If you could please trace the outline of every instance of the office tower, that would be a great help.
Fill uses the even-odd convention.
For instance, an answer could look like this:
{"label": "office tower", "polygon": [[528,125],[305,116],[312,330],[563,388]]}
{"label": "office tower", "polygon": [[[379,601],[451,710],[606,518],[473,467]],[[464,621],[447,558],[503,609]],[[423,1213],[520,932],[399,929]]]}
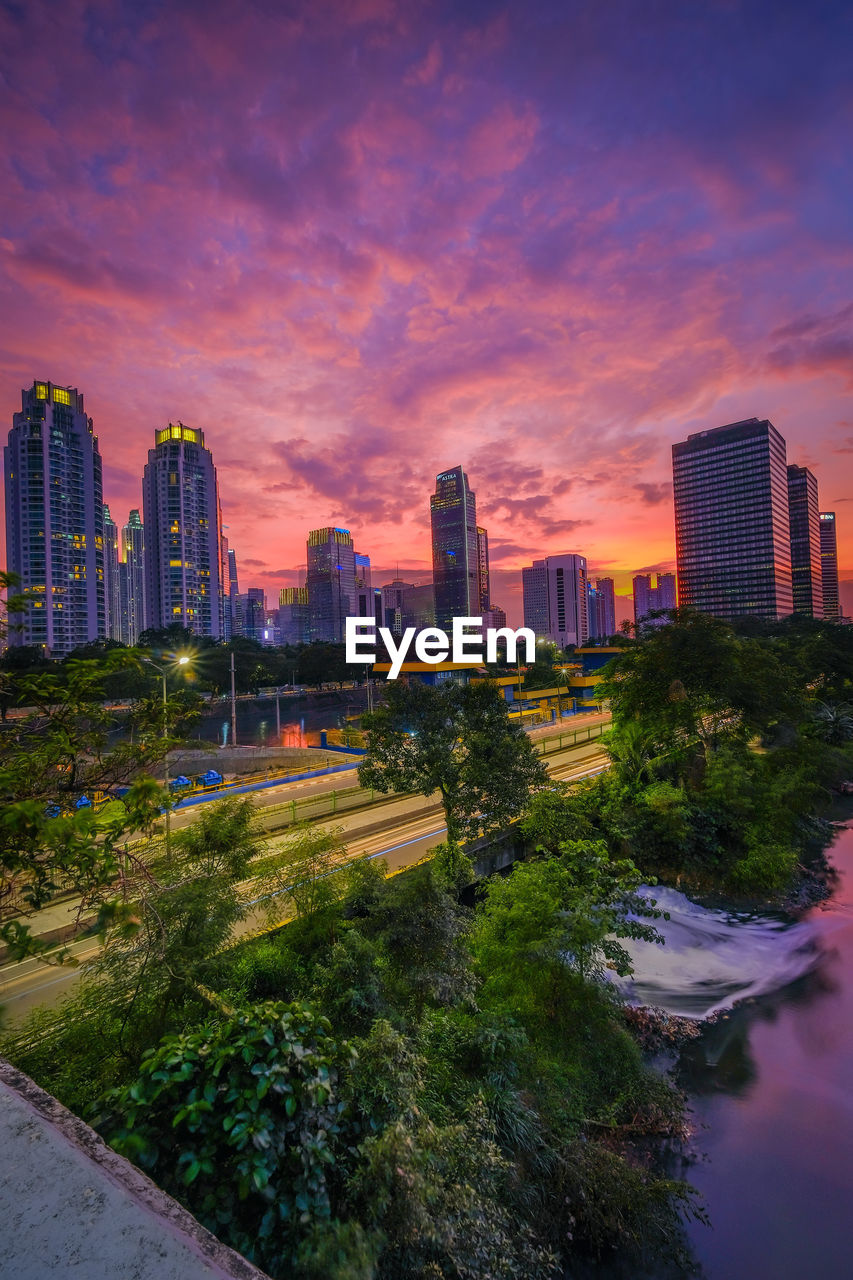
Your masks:
{"label": "office tower", "polygon": [[409,583],[396,578],[381,588],[381,624],[387,627],[396,635],[401,635],[407,627],[414,627],[418,630],[436,626],[434,594],[432,583],[418,584]]}
{"label": "office tower", "polygon": [[595,580],[596,603],[596,628],[597,638],[608,638],[616,634],[616,616],[614,579],[608,578],[599,578]]}
{"label": "office tower", "polygon": [[488,548],[488,535],[486,529],[478,526],[476,530],[477,535],[478,567],[478,614],[485,613],[490,607],[489,553]]}
{"label": "office tower", "polygon": [[260,588],[248,588],[243,600],[243,629],[242,634],[246,637],[261,642],[266,620],[266,603],[264,590]]}
{"label": "office tower", "polygon": [[308,587],[289,587],[281,589],[279,599],[279,624],[280,644],[285,645],[299,645],[307,642],[309,625]]}
{"label": "office tower", "polygon": [[820,618],[823,614],[821,539],[821,526],[817,480],[808,468],[789,464],[787,470],[793,602],[793,612]]}
{"label": "office tower", "polygon": [[309,532],[307,549],[307,573],[306,580],[309,604],[309,638],[313,640],[337,642],[343,641],[346,616],[357,616],[355,555],[351,534],[345,529],[326,527]]}
{"label": "office tower", "polygon": [[439,474],[436,478],[436,490],[430,499],[433,569],[436,624],[440,629],[451,630],[453,617],[480,616],[480,579],[475,494],[470,490],[467,476],[461,466]]}
{"label": "office tower", "polygon": [[587,562],[584,556],[577,554],[564,554],[533,561],[533,565],[522,568],[524,626],[532,629],[538,639],[549,639],[560,648],[584,644],[588,637],[587,590]]}
{"label": "office tower", "polygon": [[354,553],[355,594],[356,598],[355,615],[361,617],[374,617],[376,608],[371,581],[371,568],[369,556]]}
{"label": "office tower", "polygon": [[123,642],[129,645],[136,645],[142,632],[145,628],[146,607],[144,555],[144,530],[138,509],[131,509],[127,523],[122,528],[122,564],[120,571],[122,586],[122,600]]}
{"label": "office tower", "polygon": [[233,615],[230,582],[230,552],[228,538],[222,533],[220,547],[220,563],[222,574],[222,583],[221,590],[223,605],[223,638],[226,642],[231,640],[233,631]]}
{"label": "office tower", "polygon": [[105,622],[105,631],[107,637],[117,641],[122,641],[121,582],[118,526],[112,519],[108,503],[103,505],[104,547]]}
{"label": "office tower", "polygon": [[728,620],[745,615],[774,619],[790,614],[793,608],[786,452],[785,441],[769,420],[750,419],[698,433],[672,446],[679,598],[681,604]]}
{"label": "office tower", "polygon": [[505,627],[507,624],[506,613],[499,605],[491,604],[488,609],[483,611],[483,627],[484,631],[490,628],[497,629]]}
{"label": "office tower", "polygon": [[224,603],[222,598],[221,525],[216,471],[210,451],[205,447],[203,432],[178,422],[155,432],[155,447],[149,451],[143,482],[143,505],[146,545],[145,563],[148,627],[163,628],[177,623],[201,637],[224,638]]}
{"label": "office tower", "polygon": [[820,534],[822,577],[822,603],[824,620],[839,621],[841,617],[838,572],[836,516],[834,512],[820,512]]}
{"label": "office tower", "polygon": [[236,553],[233,548],[227,547],[227,583],[228,599],[225,604],[225,608],[229,615],[229,636],[243,635],[244,618],[240,616],[238,603],[239,589]]}
{"label": "office tower", "polygon": [[[633,579],[634,619],[636,625],[643,621],[650,625],[663,625],[669,620],[665,617],[655,618],[648,616],[656,612],[675,609],[677,605],[676,575],[670,572],[657,574],[656,584],[652,586],[652,574],[637,574]],[[614,624],[615,622],[615,598],[614,600]]]}
{"label": "office tower", "polygon": [[651,575],[647,574],[634,575],[632,580],[634,619],[636,625],[651,612],[651,598],[652,592]]}
{"label": "office tower", "polygon": [[22,393],[22,412],[15,413],[4,456],[8,571],[20,578],[20,591],[28,598],[29,607],[13,621],[8,640],[11,645],[38,645],[47,656],[59,657],[106,634],[102,465],[91,418],[85,414],[83,396],[76,389],[37,381]]}

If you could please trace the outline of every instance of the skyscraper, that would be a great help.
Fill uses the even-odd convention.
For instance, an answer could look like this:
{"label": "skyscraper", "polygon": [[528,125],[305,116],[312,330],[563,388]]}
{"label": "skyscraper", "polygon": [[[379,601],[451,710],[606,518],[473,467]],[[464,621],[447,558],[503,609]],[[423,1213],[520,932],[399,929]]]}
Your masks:
{"label": "skyscraper", "polygon": [[439,628],[450,630],[453,617],[480,616],[480,589],[479,550],[475,495],[470,489],[467,476],[461,466],[441,473],[436,478],[436,490],[430,499],[433,569],[436,623]]}
{"label": "skyscraper", "polygon": [[243,605],[243,629],[242,634],[246,637],[261,642],[266,624],[266,604],[265,593],[262,588],[248,588]]}
{"label": "skyscraper", "polygon": [[839,621],[841,617],[838,572],[836,516],[834,512],[820,512],[820,535],[822,578],[822,602],[824,620]]}
{"label": "skyscraper", "polygon": [[332,527],[325,527],[309,532],[307,548],[307,572],[306,581],[309,605],[309,636],[311,640],[343,642],[346,616],[357,616],[356,570],[353,541],[349,530]]}
{"label": "skyscraper", "polygon": [[309,625],[309,608],[307,587],[290,587],[281,589],[279,599],[279,623],[280,643],[284,645],[298,645],[307,642]]}
{"label": "skyscraper", "polygon": [[793,602],[793,612],[819,618],[823,616],[822,567],[821,552],[821,525],[817,480],[808,468],[789,464],[787,469]]}
{"label": "skyscraper", "polygon": [[666,618],[649,619],[649,615],[658,611],[675,609],[677,604],[676,575],[670,572],[656,574],[656,584],[652,586],[652,574],[637,574],[633,579],[634,619],[635,625],[645,620],[650,625],[661,625],[666,622]]}
{"label": "skyscraper", "polygon": [[122,530],[122,541],[123,563],[120,567],[123,594],[122,603],[123,631],[121,638],[127,645],[136,645],[145,626],[146,610],[144,531],[139,509],[131,509],[127,523]]}
{"label": "skyscraper", "polygon": [[615,591],[613,578],[598,578],[594,584],[588,583],[588,639],[608,638],[616,634],[615,607]]}
{"label": "skyscraper", "polygon": [[588,621],[587,562],[584,556],[577,554],[564,554],[533,561],[533,565],[522,568],[524,626],[533,630],[537,638],[549,639],[560,648],[582,645],[588,638]]}
{"label": "skyscraper", "polygon": [[104,539],[105,623],[106,636],[117,641],[122,641],[121,584],[119,544],[119,530],[111,516],[109,505],[105,503],[103,507]]}
{"label": "skyscraper", "polygon": [[747,615],[777,619],[793,611],[786,452],[785,441],[769,420],[750,419],[698,433],[672,446],[679,595],[681,604],[726,619]]}
{"label": "skyscraper", "polygon": [[487,613],[491,605],[490,588],[488,535],[486,529],[478,525],[477,530],[478,568],[478,592],[479,596],[477,614]]}
{"label": "skyscraper", "polygon": [[143,501],[146,547],[145,562],[148,627],[163,628],[177,622],[197,635],[221,639],[224,631],[222,588],[220,517],[216,471],[210,451],[205,447],[203,432],[179,422],[155,432],[155,448],[149,451],[143,482]]}
{"label": "skyscraper", "polygon": [[38,645],[49,656],[63,656],[78,646],[106,635],[102,463],[91,419],[85,414],[83,396],[76,389],[37,381],[22,393],[22,411],[15,414],[4,453],[8,571],[19,576],[21,592],[29,599],[29,607],[17,618],[9,636],[10,645]]}

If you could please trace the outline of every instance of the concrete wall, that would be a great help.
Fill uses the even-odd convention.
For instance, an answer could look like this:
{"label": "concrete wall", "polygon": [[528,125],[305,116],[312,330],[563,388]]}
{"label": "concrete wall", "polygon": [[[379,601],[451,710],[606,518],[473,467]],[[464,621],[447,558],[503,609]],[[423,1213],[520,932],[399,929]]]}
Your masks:
{"label": "concrete wall", "polygon": [[[238,747],[211,750],[202,748],[177,749],[169,755],[169,770],[173,778],[182,773],[190,777],[213,769],[228,777],[261,772],[273,768],[280,773],[308,771],[325,766],[331,754],[318,748],[260,747]],[[341,758],[338,754],[334,762],[340,763]]]}
{"label": "concrete wall", "polygon": [[0,1251],[0,1276],[7,1280],[189,1280],[268,1280],[265,1274],[215,1238],[182,1207],[129,1162],[108,1147],[92,1129],[0,1057],[0,1219],[3,1241]]}

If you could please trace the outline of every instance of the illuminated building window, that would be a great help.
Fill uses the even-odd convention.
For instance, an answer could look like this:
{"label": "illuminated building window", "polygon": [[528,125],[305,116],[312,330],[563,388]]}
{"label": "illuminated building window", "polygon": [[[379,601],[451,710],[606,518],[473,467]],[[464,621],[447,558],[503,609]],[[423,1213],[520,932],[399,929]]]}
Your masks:
{"label": "illuminated building window", "polygon": [[35,383],[35,394],[38,399],[47,399],[47,385],[43,383]]}
{"label": "illuminated building window", "polygon": [[53,397],[54,403],[58,403],[67,405],[71,405],[71,397],[69,392],[65,389],[53,387]]}

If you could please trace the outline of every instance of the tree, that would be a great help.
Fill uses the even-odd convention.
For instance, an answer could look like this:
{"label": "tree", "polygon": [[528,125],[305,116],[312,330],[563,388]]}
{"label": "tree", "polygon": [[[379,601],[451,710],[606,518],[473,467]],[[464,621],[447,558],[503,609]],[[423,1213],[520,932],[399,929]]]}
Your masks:
{"label": "tree", "polygon": [[545,769],[520,725],[509,720],[506,704],[493,682],[481,681],[466,685],[446,684],[434,688],[418,683],[389,682],[385,703],[363,719],[368,733],[368,757],[358,768],[361,785],[383,792],[440,793],[445,813],[449,844],[504,828],[522,811],[532,789],[546,782]]}
{"label": "tree", "polygon": [[[269,1004],[223,1011],[197,1031],[167,1038],[145,1058],[137,1082],[110,1095],[102,1126],[112,1146],[155,1176],[160,1186],[183,1202],[204,1225],[242,1254],[279,1277],[293,1275],[306,1240],[315,1247],[324,1227],[334,1229],[331,1195],[336,1163],[358,1136],[340,1092],[339,1075],[354,1059],[352,1048],[334,1039],[329,1022],[301,1004]],[[363,1253],[365,1235],[357,1229],[346,1245]]]}
{"label": "tree", "polygon": [[[141,701],[120,717],[132,733],[115,742],[116,714],[104,705],[104,684],[117,672],[140,669],[139,655],[131,650],[110,650],[101,660],[71,661],[45,674],[18,677],[13,690],[33,710],[6,726],[0,737],[0,907],[6,907],[0,935],[16,959],[44,950],[19,915],[20,909],[34,911],[46,904],[61,889],[77,893],[81,911],[102,898],[104,889],[143,870],[139,852],[127,844],[130,835],[150,830],[167,798],[149,773],[174,741],[169,735],[185,710],[170,698],[164,710],[160,701]],[[96,793],[113,793],[118,786],[129,788],[122,798],[96,810]]]}

